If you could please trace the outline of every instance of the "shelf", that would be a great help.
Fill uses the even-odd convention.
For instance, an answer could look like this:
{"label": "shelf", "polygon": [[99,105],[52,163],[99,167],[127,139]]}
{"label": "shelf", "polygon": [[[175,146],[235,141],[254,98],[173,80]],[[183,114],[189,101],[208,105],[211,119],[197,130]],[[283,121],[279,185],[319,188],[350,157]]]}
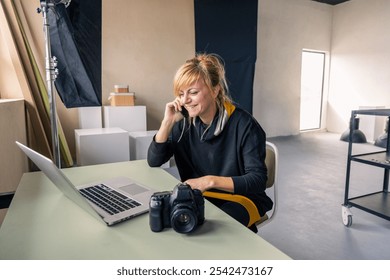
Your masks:
{"label": "shelf", "polygon": [[390,116],[390,109],[364,109],[360,110],[353,110],[352,113],[354,115],[360,114],[361,115],[366,115],[383,116]]}
{"label": "shelf", "polygon": [[349,199],[349,205],[350,205],[378,216],[385,219],[390,220],[390,197],[387,192],[380,192],[374,193]]}
{"label": "shelf", "polygon": [[[388,141],[386,150],[377,151],[361,154],[352,154],[352,147],[353,143],[351,134],[349,138],[348,154],[345,189],[344,204],[342,205],[352,206],[372,214],[390,221],[390,198],[388,195],[388,191],[390,167],[390,144]],[[382,191],[367,194],[352,198],[348,196],[349,192],[350,174],[352,168],[351,163],[352,161],[373,166],[379,167],[384,169],[384,178]],[[354,129],[354,121],[357,115],[386,116],[390,118],[390,109],[365,109],[361,110],[353,110],[351,114],[350,129]],[[346,226],[350,226],[352,222],[348,214],[348,211],[343,211],[343,221]],[[387,124],[388,128],[388,138],[390,131],[390,124]],[[348,220],[347,220],[345,215],[348,215]]]}
{"label": "shelf", "polygon": [[363,163],[385,168],[390,169],[390,155],[385,152],[378,152],[376,153],[372,153],[361,155],[355,155],[351,157],[351,160]]}

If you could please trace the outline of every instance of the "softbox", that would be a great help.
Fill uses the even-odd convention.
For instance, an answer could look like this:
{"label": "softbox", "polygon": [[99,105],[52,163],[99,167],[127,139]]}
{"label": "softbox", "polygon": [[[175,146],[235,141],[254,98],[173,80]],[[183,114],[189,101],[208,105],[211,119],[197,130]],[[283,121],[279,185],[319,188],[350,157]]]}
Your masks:
{"label": "softbox", "polygon": [[[83,0],[84,7],[88,7],[95,10],[95,12],[87,11],[83,13],[81,3],[81,1],[72,1],[68,9],[72,7],[74,16],[72,19],[75,23],[80,22],[86,23],[83,25],[77,25],[77,33],[75,29],[64,4],[59,4],[49,9],[47,14],[50,28],[51,51],[53,56],[57,58],[58,63],[57,67],[58,73],[54,83],[58,93],[62,101],[67,108],[95,106],[101,106],[101,11],[101,1],[89,1]],[[97,24],[90,20],[82,20],[85,15],[92,15],[96,18]]]}

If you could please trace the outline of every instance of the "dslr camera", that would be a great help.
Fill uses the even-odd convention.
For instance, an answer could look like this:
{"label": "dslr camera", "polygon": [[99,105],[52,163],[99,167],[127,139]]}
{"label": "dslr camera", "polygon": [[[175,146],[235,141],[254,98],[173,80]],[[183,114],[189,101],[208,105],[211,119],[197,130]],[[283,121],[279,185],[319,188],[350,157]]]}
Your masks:
{"label": "dslr camera", "polygon": [[153,232],[160,232],[165,228],[172,227],[177,233],[189,233],[195,230],[197,226],[203,224],[205,219],[204,216],[204,199],[201,191],[196,189],[192,190],[190,186],[186,184],[180,183],[174,187],[173,191],[158,192],[153,194],[150,199],[150,204],[149,219],[150,227]]}

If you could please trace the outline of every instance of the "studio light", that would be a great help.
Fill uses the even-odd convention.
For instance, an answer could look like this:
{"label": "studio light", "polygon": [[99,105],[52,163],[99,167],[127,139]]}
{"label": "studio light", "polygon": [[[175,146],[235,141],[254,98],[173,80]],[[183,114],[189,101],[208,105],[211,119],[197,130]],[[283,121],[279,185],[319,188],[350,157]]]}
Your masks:
{"label": "studio light", "polygon": [[[363,132],[359,129],[359,124],[360,120],[359,118],[355,118],[353,119],[352,132],[352,143],[366,143],[367,141],[365,136]],[[344,141],[349,142],[350,136],[350,129],[348,129],[341,135],[340,140]]]}

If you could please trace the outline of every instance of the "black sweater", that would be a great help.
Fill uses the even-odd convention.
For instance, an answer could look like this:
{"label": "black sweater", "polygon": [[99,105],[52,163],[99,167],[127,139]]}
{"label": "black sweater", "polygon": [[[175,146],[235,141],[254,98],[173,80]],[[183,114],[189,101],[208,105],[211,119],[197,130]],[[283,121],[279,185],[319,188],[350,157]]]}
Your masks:
{"label": "black sweater", "polygon": [[163,143],[152,142],[148,151],[148,162],[150,166],[155,167],[160,166],[174,156],[179,173],[182,181],[207,175],[211,175],[232,177],[234,184],[234,193],[245,196],[252,200],[258,208],[261,215],[272,209],[273,202],[264,192],[267,179],[267,169],[265,163],[265,145],[266,137],[265,133],[257,121],[246,111],[236,107],[221,131],[216,137],[215,132],[219,117],[218,113],[209,129],[205,130],[203,123],[197,117],[190,125],[186,119],[175,124],[167,142]]}

